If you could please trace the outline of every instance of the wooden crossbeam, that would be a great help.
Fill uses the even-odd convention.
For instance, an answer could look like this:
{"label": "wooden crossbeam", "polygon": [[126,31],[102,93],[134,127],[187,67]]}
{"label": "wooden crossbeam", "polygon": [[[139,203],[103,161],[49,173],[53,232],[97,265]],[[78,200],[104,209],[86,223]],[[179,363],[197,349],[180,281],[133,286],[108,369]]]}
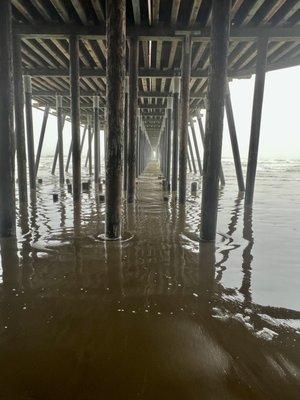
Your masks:
{"label": "wooden crossbeam", "polygon": [[[65,68],[50,68],[38,67],[36,68],[23,68],[23,75],[29,75],[33,77],[69,77],[69,70]],[[139,69],[139,78],[172,78],[179,73],[180,75],[180,70],[176,69],[167,69],[163,70],[149,69]],[[283,61],[278,61],[267,66],[267,71],[271,71],[290,67],[300,65],[300,57],[296,57],[292,58],[289,58]],[[106,74],[105,70],[97,68],[81,68],[80,73],[80,77],[85,77],[106,78]],[[255,73],[255,67],[245,68],[237,70],[228,70],[228,78],[247,78]],[[191,71],[191,79],[200,78],[208,78],[208,69],[195,69]]]}
{"label": "wooden crossbeam", "polygon": [[[70,97],[70,91],[66,90],[62,91],[44,90],[33,89],[32,94],[37,97],[55,97],[56,95],[60,95],[66,97]],[[155,91],[148,91],[146,92],[140,91],[138,95],[142,98],[161,98],[172,97],[174,93],[166,91],[162,92]],[[91,97],[97,95],[101,96],[105,96],[107,92],[103,91],[82,90],[80,93],[80,97]],[[192,92],[190,96],[191,98],[198,99],[204,98],[203,94],[199,93],[194,93]]]}
{"label": "wooden crossbeam", "polygon": [[[97,25],[54,24],[25,24],[17,23],[13,25],[14,33],[27,38],[67,38],[71,35],[78,35],[79,37],[91,39],[106,39],[106,28],[104,23]],[[195,25],[188,27],[176,26],[172,27],[158,25],[150,27],[136,26],[131,26],[127,27],[127,36],[138,36],[140,41],[145,40],[182,41],[184,36],[188,34],[192,35],[193,42],[210,42],[210,29]],[[231,40],[244,41],[255,40],[260,37],[269,37],[271,41],[293,40],[300,40],[300,26],[296,25],[292,27],[248,27],[232,28],[230,35]]]}

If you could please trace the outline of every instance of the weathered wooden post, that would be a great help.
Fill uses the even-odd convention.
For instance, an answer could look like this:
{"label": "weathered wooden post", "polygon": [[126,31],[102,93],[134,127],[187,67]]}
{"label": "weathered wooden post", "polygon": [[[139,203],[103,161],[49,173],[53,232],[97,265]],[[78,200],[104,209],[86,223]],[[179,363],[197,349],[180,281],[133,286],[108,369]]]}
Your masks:
{"label": "weathered wooden post", "polygon": [[[201,115],[200,110],[196,110],[196,115],[200,131],[201,140],[204,148],[205,144],[205,134]],[[225,184],[225,179],[223,171],[222,163],[221,162],[220,171],[220,183],[223,187]]]}
{"label": "weathered wooden post", "polygon": [[203,181],[202,192],[202,209],[201,240],[208,241],[215,240],[216,232],[220,169],[221,165],[222,143],[224,108],[224,101],[226,90],[227,68],[227,57],[229,38],[231,0],[212,0],[211,53],[210,59],[211,66],[208,89],[208,113],[206,121],[206,129],[204,149]]}
{"label": "weathered wooden post", "polygon": [[249,149],[246,182],[245,205],[251,206],[253,202],[254,189],[257,165],[259,142],[260,130],[262,110],[264,90],[268,44],[268,38],[263,37],[258,42],[258,46],[256,66],[256,73],[254,93],[253,102],[252,115],[251,128]]}
{"label": "weathered wooden post", "polygon": [[182,61],[181,93],[181,110],[180,129],[179,152],[179,202],[184,203],[186,199],[187,157],[188,128],[189,108],[190,96],[190,92],[189,85],[190,87],[191,64],[191,39],[189,35],[186,35],[183,42]]}
{"label": "weathered wooden post", "polygon": [[107,36],[107,125],[107,139],[106,170],[106,216],[105,233],[107,238],[116,239],[121,236],[122,196],[122,161],[124,125],[124,108],[125,86],[126,37],[126,0],[120,0],[116,2],[113,0],[107,0],[107,20],[106,24]]}
{"label": "weathered wooden post", "polygon": [[14,132],[13,123],[13,83],[12,78],[13,74],[12,59],[12,23],[11,0],[5,0],[1,2],[0,23],[0,46],[1,50],[0,63],[0,86],[1,90],[0,103],[0,180],[0,237],[7,237],[15,235],[15,213],[14,158],[13,136]]}
{"label": "weathered wooden post", "polygon": [[167,187],[169,191],[171,186],[170,182],[171,170],[171,139],[172,119],[172,98],[167,98],[167,112],[166,110],[167,116],[167,128],[166,147],[167,145],[166,160],[167,165],[166,168],[166,173]]}
{"label": "weathered wooden post", "polygon": [[125,108],[124,121],[124,141],[123,146],[124,150],[123,161],[123,190],[127,192],[127,186],[128,166],[128,112],[129,92],[129,86],[128,77],[126,77],[126,86],[125,99],[125,103],[124,110]]}
{"label": "weathered wooden post", "polygon": [[140,124],[140,109],[138,109],[137,116],[137,128],[136,145],[136,153],[135,157],[136,163],[136,178],[138,177],[139,173],[139,156],[140,138],[141,127]]}
{"label": "weathered wooden post", "polygon": [[172,191],[177,192],[178,169],[178,135],[179,131],[178,126],[179,128],[179,98],[180,82],[180,78],[177,76],[173,78],[173,137],[172,160]]}
{"label": "weathered wooden post", "polygon": [[236,174],[238,183],[239,191],[245,191],[244,181],[241,162],[239,149],[236,130],[233,112],[229,85],[227,80],[226,89],[225,102],[225,106],[227,118],[230,137],[233,155],[235,166]]}
{"label": "weathered wooden post", "polygon": [[35,190],[36,188],[35,160],[34,147],[33,121],[32,112],[32,92],[31,77],[27,75],[24,78],[25,102],[26,123],[27,143],[28,162],[29,170],[29,181],[31,190]]}
{"label": "weathered wooden post", "polygon": [[[72,153],[72,139],[69,148],[67,159],[65,171],[68,172],[71,159]],[[86,134],[87,127],[85,124],[83,134],[81,139],[80,150],[82,154],[83,145],[84,147],[84,142]]]}
{"label": "weathered wooden post", "polygon": [[[51,174],[54,175],[55,173],[58,157],[59,152],[59,148],[58,141],[57,142],[54,155],[53,161]],[[64,128],[65,120],[66,120],[66,116],[64,113],[63,118],[63,127],[61,128]],[[72,144],[72,138],[71,140],[71,146]],[[71,156],[72,152],[72,150],[70,154]]]}
{"label": "weathered wooden post", "polygon": [[48,104],[45,108],[44,112],[42,125],[40,134],[38,146],[35,163],[36,175],[37,177],[40,160],[45,135],[48,118],[50,109],[50,107]]}
{"label": "weathered wooden post", "polygon": [[137,37],[131,37],[129,41],[129,96],[128,137],[128,174],[127,199],[128,203],[134,202],[135,196],[135,167],[136,161],[135,157],[137,129],[137,119],[138,97],[138,63],[139,49],[138,47],[139,43]]}
{"label": "weathered wooden post", "polygon": [[190,117],[190,125],[192,134],[193,142],[195,150],[197,161],[199,172],[201,176],[203,172],[202,169],[201,160],[200,155],[199,148],[197,140],[195,128],[194,124],[193,117]]}
{"label": "weathered wooden post", "polygon": [[91,117],[89,114],[88,117],[87,123],[88,129],[88,154],[89,176],[92,176],[92,128]]}
{"label": "weathered wooden post", "polygon": [[190,138],[189,129],[188,131],[188,144],[189,152],[191,157],[192,167],[193,165],[193,170],[196,175],[197,171],[194,155],[194,154]]}
{"label": "weathered wooden post", "polygon": [[100,172],[100,151],[99,153],[100,145],[100,136],[99,115],[99,96],[93,96],[93,114],[94,146],[94,179],[96,187],[98,187]]}
{"label": "weathered wooden post", "polygon": [[63,185],[65,180],[64,173],[64,169],[63,148],[63,125],[62,104],[62,96],[57,94],[56,99],[57,123],[58,141],[58,149],[59,169],[59,177],[60,185]]}
{"label": "weathered wooden post", "polygon": [[71,94],[70,92],[71,102],[71,119],[72,141],[72,159],[73,181],[73,200],[76,202],[80,200],[81,192],[81,165],[80,142],[80,99],[79,76],[79,41],[77,35],[71,35],[69,39],[70,59],[70,86]]}
{"label": "weathered wooden post", "polygon": [[19,196],[20,207],[26,206],[28,201],[27,194],[27,174],[25,129],[24,120],[24,94],[22,70],[21,42],[21,38],[15,35],[13,43],[13,63],[14,85],[14,96],[15,118],[15,131],[16,137],[17,159],[18,178]]}

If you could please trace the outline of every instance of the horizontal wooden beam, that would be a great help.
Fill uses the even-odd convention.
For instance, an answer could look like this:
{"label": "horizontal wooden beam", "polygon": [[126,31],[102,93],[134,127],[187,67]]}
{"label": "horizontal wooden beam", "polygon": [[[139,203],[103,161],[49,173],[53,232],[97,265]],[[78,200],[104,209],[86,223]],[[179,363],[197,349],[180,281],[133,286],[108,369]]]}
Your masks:
{"label": "horizontal wooden beam", "polygon": [[[65,77],[69,77],[69,70],[66,68],[58,68],[39,67],[35,68],[23,68],[23,74],[26,75],[34,76]],[[176,69],[163,69],[159,70],[155,69],[149,69],[139,68],[139,78],[172,78],[181,72]],[[80,77],[97,77],[106,78],[106,72],[104,69],[94,68],[80,68]],[[192,78],[208,78],[208,69],[197,69],[192,71]]]}
{"label": "horizontal wooden beam", "polygon": [[[32,95],[38,97],[55,97],[56,95],[60,95],[64,97],[70,97],[70,91],[66,90],[62,91],[44,90],[39,90],[33,89]],[[144,92],[140,90],[138,94],[140,98],[165,98],[172,97],[174,93],[165,91],[163,92],[151,91]],[[105,91],[82,90],[80,93],[80,97],[90,97],[98,95],[103,97],[106,95]],[[194,99],[201,99],[206,97],[203,94],[192,92],[191,93],[190,97]]]}
{"label": "horizontal wooden beam", "polygon": [[[60,68],[47,68],[40,67],[36,68],[23,68],[23,75],[29,75],[32,77],[41,77],[45,76],[50,77],[69,77],[69,73],[68,69]],[[176,69],[165,69],[160,70],[154,69],[147,69],[141,68],[139,71],[139,78],[143,79],[146,78],[172,78],[180,74],[180,70]],[[293,57],[295,58],[290,58],[274,63],[267,65],[267,71],[271,71],[290,67],[300,65],[300,57]],[[255,66],[238,70],[228,70],[228,77],[237,79],[244,78],[248,78],[255,73]],[[80,73],[80,77],[100,77],[104,79],[106,78],[106,71],[102,69],[85,68],[81,68]],[[208,69],[196,69],[191,71],[191,78],[208,78]]]}
{"label": "horizontal wooden beam", "polygon": [[[66,38],[72,35],[77,35],[82,38],[93,39],[106,39],[106,34],[105,23],[94,25],[56,24],[30,24],[16,23],[14,26],[14,33],[20,35],[25,38]],[[140,40],[181,41],[186,34],[192,35],[193,42],[206,42],[210,41],[210,29],[195,25],[190,28],[179,26],[172,27],[157,25],[152,27],[144,26],[127,26],[127,36],[138,36]],[[250,27],[232,28],[230,34],[231,40],[244,41],[255,40],[259,37],[267,36],[272,41],[284,41],[300,39],[300,25],[289,27]]]}

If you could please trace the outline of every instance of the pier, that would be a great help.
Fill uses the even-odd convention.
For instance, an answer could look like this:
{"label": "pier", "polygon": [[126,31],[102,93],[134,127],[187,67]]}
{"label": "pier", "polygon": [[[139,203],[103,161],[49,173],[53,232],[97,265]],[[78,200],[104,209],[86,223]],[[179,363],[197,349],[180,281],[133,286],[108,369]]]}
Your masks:
{"label": "pier", "polygon": [[[300,321],[300,312],[292,307],[268,306],[252,298],[252,275],[254,241],[253,226],[262,212],[261,182],[256,195],[256,177],[259,165],[259,146],[266,72],[300,65],[300,5],[298,0],[147,0],[69,0],[1,0],[0,5],[0,234],[2,281],[0,285],[0,327],[1,337],[0,386],[5,399],[95,399],[103,396],[113,399],[196,398],[283,399],[287,390],[291,399],[296,399],[300,385],[300,365],[299,328],[274,324],[274,320]],[[239,149],[239,136],[229,84],[233,79],[249,79],[254,74],[255,81],[247,163],[242,162]],[[235,250],[241,251],[240,280],[230,289],[221,280]],[[58,143],[50,161],[42,158],[49,116],[57,118],[56,131],[50,132]],[[225,114],[227,119],[232,150],[233,169],[221,158]],[[34,137],[35,124],[33,113],[38,110],[44,113],[38,142]],[[71,148],[64,147],[64,127],[66,122],[71,124]],[[279,219],[285,227],[284,211]],[[254,370],[258,364],[260,368],[260,378]],[[258,232],[259,243],[265,238]]]}

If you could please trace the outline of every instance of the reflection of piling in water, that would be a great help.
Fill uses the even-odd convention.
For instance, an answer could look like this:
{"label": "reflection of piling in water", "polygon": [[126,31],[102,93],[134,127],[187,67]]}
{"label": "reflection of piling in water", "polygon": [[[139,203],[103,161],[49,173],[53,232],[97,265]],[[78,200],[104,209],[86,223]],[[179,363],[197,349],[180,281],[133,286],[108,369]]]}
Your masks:
{"label": "reflection of piling in water", "polygon": [[251,288],[251,273],[252,269],[251,266],[253,258],[252,251],[254,243],[253,231],[252,226],[252,209],[248,206],[244,211],[244,219],[243,238],[249,242],[245,247],[242,256],[243,261],[242,262],[242,267],[243,275],[242,284],[239,290],[244,296],[244,302],[246,306],[250,305],[252,301]]}
{"label": "reflection of piling in water", "polygon": [[20,273],[18,253],[17,242],[14,236],[10,238],[3,238],[0,240],[1,252],[1,259],[3,274],[3,284],[6,289],[13,289],[17,290],[20,286]]}

